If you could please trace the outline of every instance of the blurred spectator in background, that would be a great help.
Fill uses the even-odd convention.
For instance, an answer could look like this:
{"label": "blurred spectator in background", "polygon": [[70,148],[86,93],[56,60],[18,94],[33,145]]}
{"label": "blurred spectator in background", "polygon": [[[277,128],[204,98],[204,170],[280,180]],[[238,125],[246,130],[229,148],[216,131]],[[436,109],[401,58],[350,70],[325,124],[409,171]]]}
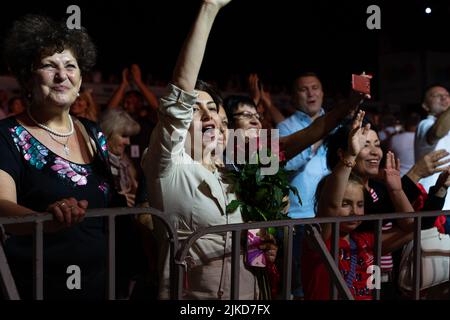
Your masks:
{"label": "blurred spectator in background", "polygon": [[25,111],[25,104],[22,98],[17,96],[16,97],[12,97],[8,102],[8,116],[21,114],[21,113]]}
{"label": "blurred spectator in background", "polygon": [[6,118],[8,113],[7,111],[8,95],[6,91],[1,89],[0,90],[0,120]]}
{"label": "blurred spectator in background", "polygon": [[388,112],[381,116],[380,122],[381,126],[378,132],[378,134],[382,148],[385,152],[386,150],[389,145],[391,137],[400,131],[400,127],[398,126],[398,122],[396,117],[391,113]]}
{"label": "blurred spectator in background", "polygon": [[[130,137],[130,149],[128,153],[137,169],[140,170],[140,160],[143,150],[148,146],[150,134],[156,123],[156,117],[150,117],[153,113],[148,110],[157,110],[159,103],[157,97],[146,85],[142,80],[141,68],[136,64],[133,64],[130,69],[126,68],[122,70],[122,80],[118,88],[113,95],[108,105],[108,109],[112,109],[121,107],[132,116],[132,117],[140,126],[141,130],[137,135]],[[128,90],[131,85],[136,86],[138,90]],[[149,108],[144,107],[146,102]]]}
{"label": "blurred spectator in background", "polygon": [[92,93],[92,89],[84,89],[79,95],[75,101],[72,105],[70,109],[70,113],[75,116],[85,118],[95,122],[97,121],[99,109],[93,98]]}
{"label": "blurred spectator in background", "polygon": [[389,145],[390,150],[395,153],[400,160],[400,172],[402,176],[408,172],[415,162],[414,157],[414,145],[415,133],[417,126],[421,119],[419,113],[412,113],[408,115],[405,124],[405,131],[396,134],[391,137]]}
{"label": "blurred spectator in background", "polygon": [[125,111],[121,109],[111,109],[104,112],[101,116],[99,123],[107,139],[109,157],[109,161],[116,189],[119,194],[123,194],[126,198],[128,207],[134,207],[135,201],[135,197],[138,185],[138,181],[137,172],[135,167],[125,152],[126,147],[130,144],[130,137],[139,133],[140,127],[138,123]]}
{"label": "blurred spectator in background", "polygon": [[[417,159],[432,151],[441,149],[450,150],[450,95],[446,88],[440,85],[434,85],[426,89],[422,104],[422,108],[429,113],[428,114],[427,118],[421,121],[418,125],[415,138],[415,159]],[[429,188],[435,184],[440,174],[436,173],[420,181],[427,192],[429,192]],[[450,207],[450,197],[447,196],[443,209],[447,211]]]}

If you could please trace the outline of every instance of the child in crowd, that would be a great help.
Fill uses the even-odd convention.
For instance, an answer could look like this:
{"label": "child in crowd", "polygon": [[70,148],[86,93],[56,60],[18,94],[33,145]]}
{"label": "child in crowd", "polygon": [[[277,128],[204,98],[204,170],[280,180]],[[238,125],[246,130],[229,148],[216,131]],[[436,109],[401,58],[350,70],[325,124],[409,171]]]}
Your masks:
{"label": "child in crowd", "polygon": [[[370,146],[367,141],[370,133],[370,124],[362,127],[364,112],[360,110],[355,119],[348,138],[348,150],[338,150],[340,161],[333,170],[331,174],[323,178],[318,186],[316,194],[316,208],[318,217],[357,216],[364,216],[364,185],[362,180],[356,175],[352,171],[359,153]],[[341,222],[340,227],[339,250],[339,269],[343,275],[353,297],[358,300],[372,300],[372,292],[366,284],[370,274],[366,272],[368,267],[374,263],[374,233],[370,231],[360,231],[357,227],[361,224],[360,220],[355,222]],[[304,267],[302,271],[305,294],[305,299],[312,299],[325,300],[330,298],[330,280],[327,269],[318,252],[313,251],[306,242],[303,259]],[[389,192],[403,209],[399,212],[410,212],[414,211],[402,188],[399,170],[400,164],[391,151],[386,154],[386,165],[382,175]],[[391,232],[382,234],[382,254],[388,253],[402,246],[410,240],[410,234],[398,228]],[[331,239],[331,224],[322,225],[321,234],[328,248],[330,248]]]}

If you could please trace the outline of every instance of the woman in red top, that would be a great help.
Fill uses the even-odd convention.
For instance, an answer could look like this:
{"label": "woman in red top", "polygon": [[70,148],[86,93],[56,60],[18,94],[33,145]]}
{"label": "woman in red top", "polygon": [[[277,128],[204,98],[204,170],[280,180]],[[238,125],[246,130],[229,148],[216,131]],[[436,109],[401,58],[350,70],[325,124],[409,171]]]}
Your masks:
{"label": "woman in red top", "polygon": [[[349,137],[348,151],[340,150],[338,152],[341,160],[333,170],[331,174],[322,180],[317,189],[317,216],[322,217],[329,217],[359,215],[364,215],[364,189],[363,182],[357,177],[351,174],[356,158],[360,152],[367,148],[367,141],[371,132],[369,124],[362,128],[362,121],[364,117],[364,112],[360,111],[354,121]],[[374,263],[374,232],[362,232],[357,229],[361,222],[345,222],[340,224],[339,257],[339,268],[354,298],[358,300],[372,300],[372,293],[366,284],[370,274],[366,272],[368,267]],[[306,246],[304,256],[303,280],[306,299],[313,299],[326,300],[330,298],[329,290],[330,286],[330,279],[326,268],[319,254]],[[387,152],[386,166],[383,172],[383,177],[388,188],[395,196],[395,200],[402,208],[401,212],[410,212],[414,211],[402,188],[399,170],[400,164],[392,152]],[[404,231],[397,229],[392,232],[382,234],[382,254],[388,253],[406,243],[409,239]],[[321,231],[322,237],[330,249],[331,224],[324,224]]]}

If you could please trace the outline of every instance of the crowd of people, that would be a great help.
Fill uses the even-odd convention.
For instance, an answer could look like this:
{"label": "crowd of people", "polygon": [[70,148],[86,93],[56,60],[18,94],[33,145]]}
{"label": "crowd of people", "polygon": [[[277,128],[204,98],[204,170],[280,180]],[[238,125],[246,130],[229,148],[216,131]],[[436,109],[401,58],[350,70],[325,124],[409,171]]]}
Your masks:
{"label": "crowd of people", "polygon": [[[9,69],[21,85],[22,95],[9,98],[2,91],[0,116],[0,211],[2,216],[25,216],[34,212],[51,213],[55,220],[44,224],[44,299],[104,299],[106,295],[106,224],[103,218],[85,218],[86,209],[124,207],[153,207],[167,214],[181,242],[203,227],[245,222],[240,206],[229,210],[229,204],[240,197],[227,173],[240,170],[240,165],[226,150],[237,131],[246,142],[259,137],[263,129],[279,129],[279,146],[286,158],[290,184],[298,190],[300,197],[292,192],[285,208],[290,218],[336,217],[399,212],[411,212],[411,218],[383,221],[382,239],[382,299],[398,299],[404,296],[397,284],[399,259],[402,247],[411,241],[414,228],[414,212],[422,210],[447,210],[450,206],[447,191],[450,181],[449,151],[450,95],[446,88],[437,84],[425,89],[422,107],[429,115],[423,120],[414,112],[405,119],[380,120],[376,113],[362,111],[368,95],[351,90],[347,99],[325,107],[322,82],[315,72],[301,73],[293,82],[291,108],[278,108],[256,74],[248,76],[248,94],[222,96],[217,87],[198,78],[209,35],[217,13],[232,0],[204,0],[181,50],[166,94],[160,100],[143,81],[140,67],[135,64],[123,70],[121,82],[106,106],[95,103],[95,93],[82,87],[83,76],[95,65],[96,49],[85,29],[69,29],[63,24],[41,15],[28,15],[16,21],[5,39],[4,54]],[[167,231],[148,215],[117,218],[117,297],[125,299],[168,299],[170,285]],[[231,233],[203,235],[190,247],[185,265],[183,296],[187,299],[229,299],[231,292]],[[354,221],[340,224],[338,266],[353,297],[359,300],[372,300],[374,291],[367,287],[367,269],[374,261],[375,234],[373,224]],[[310,246],[303,225],[297,225],[293,238],[292,295],[294,299],[330,299],[330,276],[318,252]],[[33,290],[32,229],[29,224],[5,225],[1,239],[21,298],[31,298]],[[261,282],[248,263],[244,244],[240,260],[239,299],[261,299]],[[278,265],[282,252],[279,238],[261,230],[262,250],[267,260]],[[81,288],[73,291],[66,286],[67,268],[77,264],[82,271]],[[422,228],[431,228],[438,223],[442,232],[450,231],[446,219],[426,218]],[[327,247],[331,246],[331,226],[323,223],[319,231]]]}

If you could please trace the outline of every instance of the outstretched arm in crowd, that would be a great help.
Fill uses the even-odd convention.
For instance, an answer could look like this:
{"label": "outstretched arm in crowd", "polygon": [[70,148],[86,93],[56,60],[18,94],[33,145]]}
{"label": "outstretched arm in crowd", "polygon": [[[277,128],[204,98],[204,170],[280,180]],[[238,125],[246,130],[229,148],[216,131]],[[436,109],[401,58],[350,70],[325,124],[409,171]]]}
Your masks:
{"label": "outstretched arm in crowd", "polygon": [[258,111],[261,110],[265,118],[269,118],[272,123],[270,124],[275,125],[281,122],[285,119],[284,115],[280,112],[278,108],[274,105],[269,92],[264,89],[260,82],[259,78],[257,74],[250,74],[248,79],[250,94],[257,107]]}
{"label": "outstretched arm in crowd", "polygon": [[[447,167],[439,176],[437,180],[435,185],[430,188],[427,199],[425,201],[421,211],[434,211],[438,212],[441,211],[445,203],[445,199],[447,194],[448,187],[450,186],[450,167]],[[428,229],[433,227],[435,223],[437,217],[422,217],[422,230]]]}
{"label": "outstretched arm in crowd", "polygon": [[288,136],[280,137],[280,150],[284,150],[287,161],[292,158],[310,146],[324,137],[341,122],[340,121],[353,112],[360,104],[363,97],[362,95],[355,92],[352,92],[350,100],[344,103],[339,104],[329,112],[315,120],[311,125]]}
{"label": "outstretched arm in crowd", "polygon": [[[362,123],[364,116],[364,111],[359,111],[353,123],[348,139],[348,150],[339,150],[341,160],[326,179],[318,202],[317,215],[320,217],[335,217],[339,216],[345,201],[344,197],[352,170],[354,164],[357,156],[362,148],[364,147],[370,127],[369,123],[364,127],[362,127]],[[325,241],[329,239],[331,235],[331,224],[324,224],[322,227],[322,236]],[[348,205],[356,206],[358,204],[350,203]]]}
{"label": "outstretched arm in crowd", "polygon": [[429,145],[434,145],[450,131],[450,108],[440,114],[435,123],[427,132],[426,135],[426,140]]}
{"label": "outstretched arm in crowd", "polygon": [[157,109],[159,104],[156,96],[146,85],[142,80],[141,70],[139,66],[137,64],[133,64],[131,67],[131,74],[134,82],[142,94],[150,107],[155,110]]}
{"label": "outstretched arm in crowd", "polygon": [[180,159],[185,147],[184,144],[187,133],[192,121],[193,109],[196,100],[196,96],[194,90],[206,47],[207,40],[215,18],[220,9],[232,0],[204,0],[201,5],[199,12],[191,30],[186,39],[179,55],[173,75],[172,82],[169,94],[161,100],[159,121],[151,136],[149,149],[152,152],[146,152],[143,157],[142,164],[146,173],[147,179],[153,180],[155,176],[160,177],[167,175],[172,169],[174,163]]}
{"label": "outstretched arm in crowd", "polygon": [[[382,171],[389,195],[396,211],[397,212],[415,212],[411,204],[403,190],[400,175],[400,160],[395,158],[395,155],[391,152],[386,153],[386,167]],[[412,229],[414,225],[414,219],[399,219],[396,224],[393,225],[391,229],[383,231],[382,236],[382,253],[386,254],[400,248],[405,244],[410,241],[413,237]]]}
{"label": "outstretched arm in crowd", "polygon": [[129,86],[129,80],[130,72],[133,81],[136,85],[138,89],[142,94],[148,105],[153,109],[158,109],[158,100],[156,96],[146,85],[142,80],[142,76],[140,67],[136,64],[132,64],[130,71],[127,67],[122,70],[122,79],[121,83],[117,89],[114,93],[111,99],[108,104],[108,108],[116,108],[120,106],[124,98],[126,92]]}
{"label": "outstretched arm in crowd", "polygon": [[176,64],[172,79],[173,84],[185,91],[189,92],[193,92],[205,51],[208,37],[214,21],[217,14],[221,8],[232,0],[204,0],[202,4],[196,20],[184,44]]}
{"label": "outstretched arm in crowd", "polygon": [[450,153],[443,149],[439,150],[433,151],[427,154],[417,161],[410,170],[405,174],[415,183],[419,183],[420,179],[425,178],[434,174],[438,172],[444,172],[447,168],[442,166],[450,162],[450,159],[442,160],[443,158],[447,157]]}
{"label": "outstretched arm in crowd", "polygon": [[121,104],[129,85],[128,79],[129,75],[129,69],[125,67],[122,71],[122,80],[118,88],[117,88],[108,104],[108,108],[118,108]]}

